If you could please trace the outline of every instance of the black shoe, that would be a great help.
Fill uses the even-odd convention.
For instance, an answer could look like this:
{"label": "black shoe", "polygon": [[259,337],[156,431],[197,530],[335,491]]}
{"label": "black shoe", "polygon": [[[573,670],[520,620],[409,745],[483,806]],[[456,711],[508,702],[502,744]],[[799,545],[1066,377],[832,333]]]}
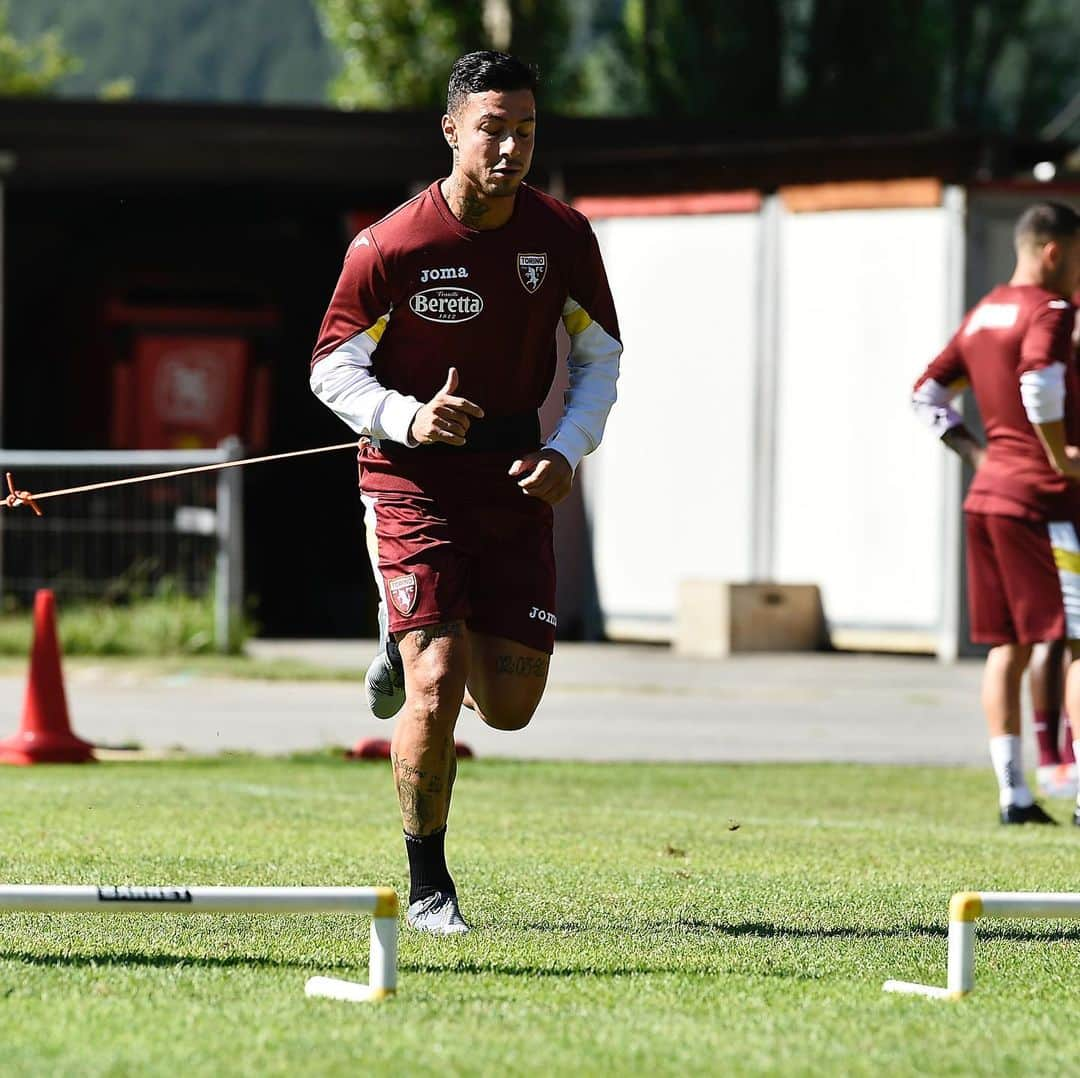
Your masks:
{"label": "black shoe", "polygon": [[[1031,823],[1049,825],[1056,825],[1057,821],[1048,815],[1036,801],[1027,806],[1010,805],[1001,809],[1000,816],[1001,823],[1010,825]],[[1080,822],[1074,815],[1074,822],[1080,826]]]}

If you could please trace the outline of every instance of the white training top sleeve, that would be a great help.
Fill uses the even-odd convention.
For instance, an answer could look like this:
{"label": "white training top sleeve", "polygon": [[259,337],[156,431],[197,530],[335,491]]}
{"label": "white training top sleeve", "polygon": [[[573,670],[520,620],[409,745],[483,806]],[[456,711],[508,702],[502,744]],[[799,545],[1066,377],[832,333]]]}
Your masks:
{"label": "white training top sleeve", "polygon": [[1065,414],[1065,364],[1061,362],[1054,362],[1040,369],[1027,371],[1020,375],[1020,388],[1021,398],[1029,421],[1033,424],[1041,424],[1062,420]]}
{"label": "white training top sleeve", "polygon": [[571,350],[568,359],[570,382],[564,398],[565,410],[555,430],[545,444],[545,448],[554,449],[564,456],[575,470],[583,457],[594,450],[600,443],[609,413],[617,397],[616,385],[619,374],[622,344],[608,333],[573,299],[568,299],[563,310],[563,321],[571,338]]}
{"label": "white training top sleeve", "polygon": [[939,438],[944,436],[947,432],[963,423],[962,417],[950,406],[951,401],[960,393],[928,378],[915,389],[912,396],[912,407],[916,414]]}
{"label": "white training top sleeve", "polygon": [[383,326],[376,335],[370,330],[357,334],[315,363],[311,373],[310,385],[314,394],[357,433],[381,440],[391,440],[410,446],[418,444],[409,437],[412,421],[422,402],[411,396],[388,389],[378,382],[371,370],[371,359]]}

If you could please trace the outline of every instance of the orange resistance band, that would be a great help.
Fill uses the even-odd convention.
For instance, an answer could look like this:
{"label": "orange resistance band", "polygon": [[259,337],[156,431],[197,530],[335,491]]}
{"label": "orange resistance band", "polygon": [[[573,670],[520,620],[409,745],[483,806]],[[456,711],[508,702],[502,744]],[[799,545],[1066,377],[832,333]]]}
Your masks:
{"label": "orange resistance band", "polygon": [[33,494],[29,490],[16,490],[11,472],[5,473],[9,492],[0,502],[0,508],[15,508],[28,504],[38,517],[44,514],[37,503],[46,499],[100,490],[120,486],[147,482],[191,474],[214,471],[295,457],[357,448],[357,442],[341,444],[193,467],[171,471],[85,485]]}

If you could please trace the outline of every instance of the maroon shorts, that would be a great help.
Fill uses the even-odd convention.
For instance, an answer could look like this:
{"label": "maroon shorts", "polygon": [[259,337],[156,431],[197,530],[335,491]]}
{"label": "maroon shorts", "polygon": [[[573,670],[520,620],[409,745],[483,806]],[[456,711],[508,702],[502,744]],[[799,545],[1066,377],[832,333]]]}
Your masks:
{"label": "maroon shorts", "polygon": [[1071,521],[1048,523],[1010,517],[967,512],[966,519],[968,600],[972,641],[985,644],[1032,643],[1080,636],[1080,577],[1074,570],[1080,566],[1076,524]]}
{"label": "maroon shorts", "polygon": [[391,633],[462,619],[471,630],[507,638],[549,654],[555,649],[555,571],[551,506],[523,493],[507,472],[516,455],[505,452],[474,452],[395,450],[390,457],[370,445],[360,450],[360,489],[369,512],[374,510],[378,568],[382,579]]}

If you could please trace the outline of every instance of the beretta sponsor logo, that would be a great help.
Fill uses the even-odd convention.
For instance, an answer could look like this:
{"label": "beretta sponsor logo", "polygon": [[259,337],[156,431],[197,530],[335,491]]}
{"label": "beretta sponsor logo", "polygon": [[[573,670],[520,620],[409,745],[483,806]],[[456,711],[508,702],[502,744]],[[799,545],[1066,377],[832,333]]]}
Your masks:
{"label": "beretta sponsor logo", "polygon": [[483,299],[476,293],[467,289],[456,287],[438,287],[419,292],[413,295],[409,302],[411,310],[420,317],[432,322],[453,323],[465,322],[477,316],[484,308]]}
{"label": "beretta sponsor logo", "polygon": [[184,888],[136,887],[113,887],[97,887],[97,898],[103,902],[149,902],[172,903],[191,903],[193,899],[190,891]]}

